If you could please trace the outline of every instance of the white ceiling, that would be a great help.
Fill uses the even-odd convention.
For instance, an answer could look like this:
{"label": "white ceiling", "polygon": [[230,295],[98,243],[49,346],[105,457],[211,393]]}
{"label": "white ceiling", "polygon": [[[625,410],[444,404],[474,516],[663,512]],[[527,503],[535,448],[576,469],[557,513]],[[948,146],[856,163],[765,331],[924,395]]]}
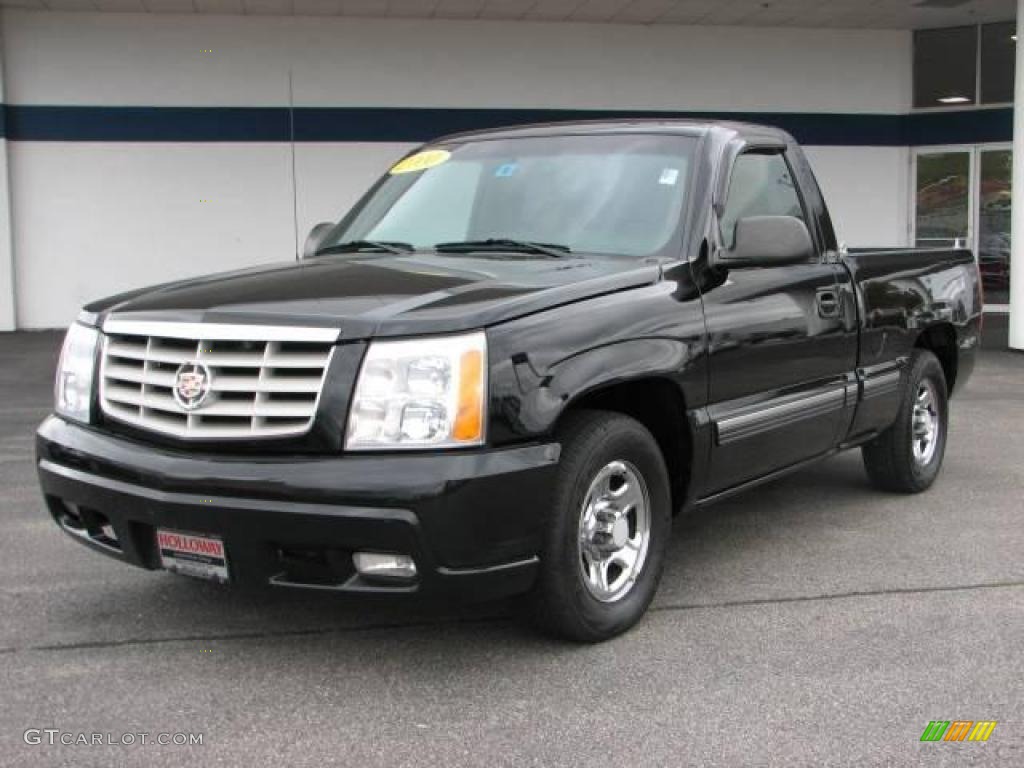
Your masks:
{"label": "white ceiling", "polygon": [[873,28],[923,28],[1012,19],[1015,14],[1016,0],[0,0],[0,6],[55,11],[86,11],[263,15],[340,16],[386,18],[418,18],[596,22],[603,23],[828,27]]}

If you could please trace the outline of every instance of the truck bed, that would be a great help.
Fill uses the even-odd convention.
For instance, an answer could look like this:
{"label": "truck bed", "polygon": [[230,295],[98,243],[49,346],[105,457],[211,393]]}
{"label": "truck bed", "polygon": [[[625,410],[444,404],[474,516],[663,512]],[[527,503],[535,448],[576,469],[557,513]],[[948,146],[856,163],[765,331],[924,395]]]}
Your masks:
{"label": "truck bed", "polygon": [[938,323],[947,329],[950,360],[960,360],[960,372],[953,379],[965,380],[973,364],[975,348],[978,344],[983,302],[980,281],[973,253],[967,249],[940,248],[862,248],[850,249],[841,260],[850,273],[859,293],[858,309],[861,325],[861,348],[859,364],[864,369],[891,357],[894,347],[902,352],[911,347],[920,329]]}

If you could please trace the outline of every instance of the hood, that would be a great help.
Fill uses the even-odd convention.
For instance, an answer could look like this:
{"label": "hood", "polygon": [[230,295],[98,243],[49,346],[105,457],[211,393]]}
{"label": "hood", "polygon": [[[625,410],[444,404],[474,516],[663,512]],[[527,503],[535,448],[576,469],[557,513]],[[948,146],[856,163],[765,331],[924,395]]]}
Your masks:
{"label": "hood", "polygon": [[576,300],[656,282],[660,277],[660,265],[631,258],[574,256],[556,260],[516,256],[491,257],[425,253],[404,255],[352,254],[258,268],[178,282],[121,295],[88,305],[85,309],[102,317],[113,313],[122,319],[341,327],[341,339],[451,332],[486,326]]}

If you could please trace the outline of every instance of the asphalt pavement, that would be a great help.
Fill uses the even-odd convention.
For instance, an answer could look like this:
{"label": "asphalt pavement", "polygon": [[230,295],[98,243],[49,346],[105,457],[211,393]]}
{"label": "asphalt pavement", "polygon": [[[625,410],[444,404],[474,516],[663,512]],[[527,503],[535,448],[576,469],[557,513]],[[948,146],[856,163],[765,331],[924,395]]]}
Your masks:
{"label": "asphalt pavement", "polygon": [[[579,646],[547,640],[516,621],[509,603],[456,609],[362,604],[295,592],[242,593],[165,573],[139,571],[93,553],[59,532],[46,513],[35,482],[33,430],[49,409],[58,337],[50,332],[0,335],[0,766],[459,766],[1024,766],[1024,354],[988,349],[969,385],[953,403],[946,467],[930,492],[911,497],[887,495],[869,488],[855,451],[680,520],[674,531],[667,570],[651,612],[636,629],[604,645]],[[985,743],[921,743],[920,736],[931,720],[998,720]],[[162,734],[201,736],[201,745],[140,744],[142,732],[150,743]],[[70,741],[99,734],[104,744],[49,744],[46,728]]]}

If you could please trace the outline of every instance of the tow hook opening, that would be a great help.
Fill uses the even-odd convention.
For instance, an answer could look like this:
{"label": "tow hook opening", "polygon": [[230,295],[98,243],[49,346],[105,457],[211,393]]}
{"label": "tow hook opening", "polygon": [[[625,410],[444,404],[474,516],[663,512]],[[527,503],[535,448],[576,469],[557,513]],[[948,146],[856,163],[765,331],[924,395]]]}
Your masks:
{"label": "tow hook opening", "polygon": [[328,587],[339,586],[349,580],[354,575],[349,552],[325,548],[318,548],[287,546],[278,546],[277,551],[277,558],[284,571],[279,575],[278,580],[293,584]]}
{"label": "tow hook opening", "polygon": [[120,551],[123,547],[116,529],[106,515],[92,509],[80,506],[72,502],[61,500],[60,505],[59,523],[68,531],[83,538],[87,538],[104,546]]}

